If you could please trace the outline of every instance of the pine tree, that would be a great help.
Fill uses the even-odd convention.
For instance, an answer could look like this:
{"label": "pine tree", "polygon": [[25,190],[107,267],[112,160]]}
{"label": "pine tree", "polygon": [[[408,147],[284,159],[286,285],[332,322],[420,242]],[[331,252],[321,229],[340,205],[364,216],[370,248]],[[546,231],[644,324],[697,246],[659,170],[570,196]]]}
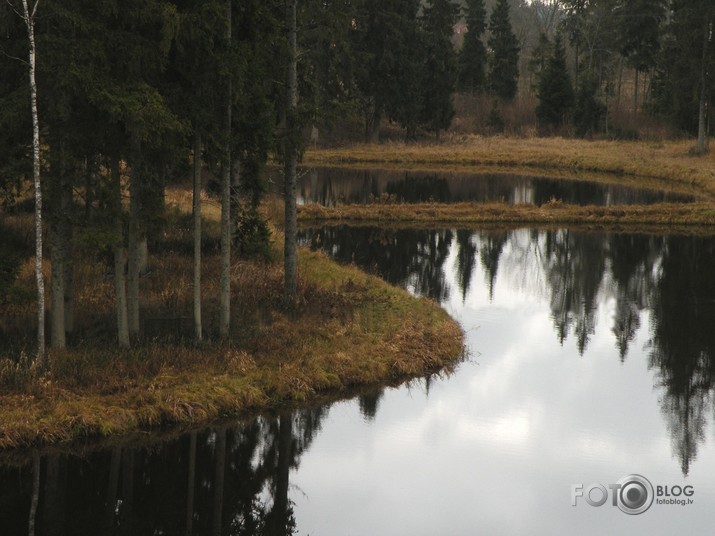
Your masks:
{"label": "pine tree", "polygon": [[518,59],[520,47],[511,26],[508,0],[498,0],[490,17],[489,26],[490,36],[488,40],[488,47],[490,51],[488,62],[488,80],[490,91],[496,96],[504,100],[513,100],[517,93],[518,75]]}
{"label": "pine tree", "polygon": [[477,92],[483,90],[486,82],[485,71],[487,56],[486,49],[482,40],[486,25],[486,9],[484,0],[467,0],[467,10],[466,19],[467,31],[464,37],[463,45],[458,57],[458,89],[462,91]]}
{"label": "pine tree", "polygon": [[432,0],[425,6],[421,22],[424,35],[424,68],[422,82],[423,96],[421,100],[422,107],[421,116],[422,123],[439,138],[440,130],[448,129],[455,114],[452,96],[455,89],[456,75],[456,55],[451,40],[453,29],[457,16],[457,7],[449,0]]}
{"label": "pine tree", "polygon": [[574,101],[574,94],[567,68],[565,51],[561,34],[556,34],[554,41],[552,54],[540,79],[538,93],[539,103],[536,108],[536,114],[542,125],[558,126],[566,122]]}

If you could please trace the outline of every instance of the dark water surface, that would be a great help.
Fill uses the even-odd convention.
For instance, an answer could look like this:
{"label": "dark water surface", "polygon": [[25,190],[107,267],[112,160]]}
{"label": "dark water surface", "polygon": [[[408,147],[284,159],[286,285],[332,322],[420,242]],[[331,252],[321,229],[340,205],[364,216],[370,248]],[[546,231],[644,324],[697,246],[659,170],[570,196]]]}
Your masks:
{"label": "dark water surface", "polygon": [[[351,400],[288,415],[194,433],[147,449],[118,447],[80,457],[61,453],[41,460],[39,485],[34,485],[32,464],[0,468],[0,534],[26,534],[33,492],[37,494],[37,534],[192,534],[429,535],[712,534],[715,505],[715,433],[713,429],[715,351],[715,238],[520,229],[515,231],[385,230],[370,228],[328,228],[304,231],[301,240],[439,302],[464,328],[470,356],[451,377],[422,379],[397,389],[379,389]],[[635,472],[657,487],[693,501],[692,505],[654,504],[641,515],[628,515],[608,501],[596,508],[580,497],[572,507],[572,485],[610,485]],[[590,496],[598,503],[598,488]]]}
{"label": "dark water surface", "polygon": [[[307,168],[300,171],[297,187],[298,202],[302,204],[316,203],[326,206],[342,204],[365,204],[381,198],[403,203],[427,202],[431,201],[447,203],[467,201],[541,205],[552,200],[559,200],[568,204],[606,206],[628,204],[650,204],[662,202],[692,202],[695,196],[591,182],[536,177],[504,173],[465,173],[461,172],[328,168]],[[270,180],[275,185],[282,185],[282,176],[279,170],[269,170]]]}

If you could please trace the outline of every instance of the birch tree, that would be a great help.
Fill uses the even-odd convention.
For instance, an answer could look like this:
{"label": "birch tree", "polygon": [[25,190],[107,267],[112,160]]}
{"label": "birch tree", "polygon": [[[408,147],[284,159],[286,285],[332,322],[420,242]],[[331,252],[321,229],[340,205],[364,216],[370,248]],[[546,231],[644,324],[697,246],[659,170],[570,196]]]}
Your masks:
{"label": "birch tree", "polygon": [[37,361],[40,365],[45,366],[45,301],[44,280],[42,270],[43,257],[42,252],[42,198],[40,168],[40,134],[37,102],[36,65],[35,19],[40,0],[35,0],[34,4],[31,9],[27,0],[22,0],[22,12],[18,12],[25,24],[27,30],[29,43],[29,61],[28,65],[33,131],[33,178],[35,202],[35,245],[36,249],[35,262],[35,272],[37,291],[37,318],[38,322],[37,335]]}

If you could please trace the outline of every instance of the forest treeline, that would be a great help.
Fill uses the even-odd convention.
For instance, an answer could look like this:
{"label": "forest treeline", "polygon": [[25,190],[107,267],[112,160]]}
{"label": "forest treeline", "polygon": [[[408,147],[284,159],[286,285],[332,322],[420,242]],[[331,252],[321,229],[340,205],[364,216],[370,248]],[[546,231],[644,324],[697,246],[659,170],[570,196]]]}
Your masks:
{"label": "forest treeline", "polygon": [[[73,325],[73,233],[91,228],[98,246],[111,249],[115,282],[118,343],[128,347],[140,333],[140,276],[145,267],[147,240],[157,233],[165,185],[194,172],[194,321],[196,337],[201,339],[201,178],[208,170],[221,203],[221,313],[217,332],[227,338],[230,324],[230,268],[235,249],[254,247],[246,242],[265,241],[268,231],[257,210],[266,189],[261,171],[270,156],[284,165],[286,182],[285,297],[289,305],[296,286],[294,182],[298,157],[307,139],[318,140],[328,132],[351,127],[369,139],[379,140],[381,124],[396,124],[410,140],[423,131],[436,135],[449,128],[455,115],[454,92],[485,95],[494,103],[489,121],[497,127],[504,122],[499,108],[525,90],[526,71],[539,100],[536,110],[540,128],[547,130],[570,124],[583,136],[608,129],[608,108],[626,64],[635,72],[635,101],[647,93],[647,109],[666,118],[678,130],[699,133],[704,147],[715,58],[712,29],[715,7],[709,0],[484,1],[416,0],[240,0],[91,0],[10,0],[0,5],[0,184],[5,206],[20,200],[27,179],[35,175],[38,218],[42,215],[39,194],[44,193],[51,266],[50,343],[63,348]],[[36,97],[39,120],[33,134],[30,94]],[[648,92],[638,91],[639,80],[648,80]],[[33,171],[33,143],[38,163]]]}

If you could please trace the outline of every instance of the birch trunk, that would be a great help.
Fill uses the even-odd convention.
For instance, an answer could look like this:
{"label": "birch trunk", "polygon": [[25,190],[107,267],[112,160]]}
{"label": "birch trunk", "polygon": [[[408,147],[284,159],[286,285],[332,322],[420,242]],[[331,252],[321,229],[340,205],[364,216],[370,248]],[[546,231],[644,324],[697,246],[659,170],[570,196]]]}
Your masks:
{"label": "birch trunk", "polygon": [[[222,181],[221,232],[221,257],[220,264],[221,268],[220,283],[220,306],[219,333],[221,338],[228,339],[230,331],[230,313],[231,291],[230,279],[231,257],[231,129],[232,103],[232,83],[229,75],[226,81],[225,126],[225,138],[224,157],[222,173]],[[230,49],[231,41],[231,0],[227,1],[227,17],[226,46]]]}
{"label": "birch trunk", "polygon": [[39,121],[37,103],[37,88],[35,75],[36,69],[36,49],[34,29],[34,19],[39,1],[35,2],[31,12],[27,0],[22,0],[24,19],[28,33],[29,45],[29,76],[31,100],[31,107],[33,130],[33,176],[35,203],[35,245],[36,249],[35,262],[35,272],[37,291],[37,318],[38,322],[37,337],[37,361],[43,368],[45,364],[45,301],[44,280],[42,270],[42,199],[40,169],[40,142]]}
{"label": "birch trunk", "polygon": [[285,222],[284,267],[285,273],[284,284],[284,298],[289,307],[295,303],[297,288],[297,219],[296,196],[296,181],[297,159],[296,152],[297,122],[297,36],[296,9],[297,0],[291,0],[287,3],[286,12],[286,22],[290,53],[287,71],[286,98],[286,120],[287,129],[285,145],[285,163],[284,167],[285,183]]}
{"label": "birch trunk", "polygon": [[202,341],[201,273],[201,243],[202,239],[201,200],[201,133],[196,128],[194,143],[194,151],[193,162],[194,166],[193,179],[193,204],[194,246],[193,269],[193,311],[195,332],[195,336],[198,341]]}

